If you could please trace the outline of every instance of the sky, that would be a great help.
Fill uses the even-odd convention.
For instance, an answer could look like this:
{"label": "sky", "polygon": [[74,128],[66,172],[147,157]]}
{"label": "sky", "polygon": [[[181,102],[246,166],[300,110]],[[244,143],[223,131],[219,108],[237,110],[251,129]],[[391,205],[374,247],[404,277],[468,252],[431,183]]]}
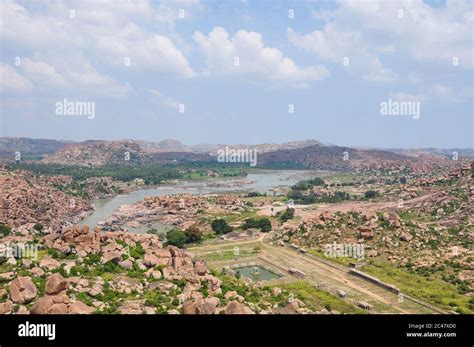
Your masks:
{"label": "sky", "polygon": [[[0,136],[43,138],[81,141],[91,139],[115,140],[126,139],[157,141],[172,138],[187,144],[210,143],[278,143],[308,139],[336,145],[387,148],[474,148],[474,47],[474,2],[470,0],[420,0],[248,1],[228,0],[224,1],[66,0],[21,1],[1,0],[0,5]],[[389,114],[381,112],[382,104],[391,104]],[[86,104],[91,107],[88,112],[72,107]],[[58,111],[58,103],[71,112]]]}

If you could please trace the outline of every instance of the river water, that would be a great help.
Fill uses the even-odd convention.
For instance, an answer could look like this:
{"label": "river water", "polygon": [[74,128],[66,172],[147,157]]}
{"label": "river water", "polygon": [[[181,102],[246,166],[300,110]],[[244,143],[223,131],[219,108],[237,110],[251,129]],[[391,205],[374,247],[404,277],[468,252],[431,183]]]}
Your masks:
{"label": "river water", "polygon": [[81,222],[81,224],[87,224],[90,228],[94,228],[98,223],[108,217],[122,205],[133,204],[143,199],[148,196],[154,196],[186,193],[191,194],[227,193],[231,192],[254,191],[261,193],[273,194],[273,190],[285,186],[290,186],[303,179],[309,178],[315,172],[307,171],[281,170],[261,170],[249,174],[245,177],[215,179],[203,181],[179,181],[151,188],[136,190],[126,194],[116,196],[110,199],[99,200],[94,202],[95,207],[95,211]]}

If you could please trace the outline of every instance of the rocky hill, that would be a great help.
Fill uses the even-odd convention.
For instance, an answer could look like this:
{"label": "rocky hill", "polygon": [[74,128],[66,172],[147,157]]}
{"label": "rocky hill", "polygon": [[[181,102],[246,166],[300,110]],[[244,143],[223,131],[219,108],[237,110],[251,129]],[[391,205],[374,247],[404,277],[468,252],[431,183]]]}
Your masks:
{"label": "rocky hill", "polygon": [[[331,145],[325,145],[315,140],[296,141],[279,144],[272,144],[268,143],[253,145],[246,144],[234,145],[218,144],[220,145],[202,144],[191,146],[187,146],[178,141],[169,139],[158,142],[125,140],[109,141],[88,141],[77,143],[66,143],[61,141],[5,138],[0,138],[0,156],[2,152],[6,158],[13,159],[14,151],[19,150],[24,154],[44,156],[43,163],[52,164],[91,166],[143,164],[158,164],[196,162],[215,162],[218,151],[227,148],[256,150],[258,154],[257,166],[271,168],[305,168],[335,170],[372,169],[403,170],[408,167],[411,171],[420,172],[435,167],[439,164],[450,165],[453,161],[449,155],[449,150],[397,150],[393,149],[385,150],[342,147]],[[459,151],[459,157],[469,155],[470,150]]]}
{"label": "rocky hill", "polygon": [[55,185],[66,184],[71,181],[70,177],[64,176],[47,177],[35,175],[27,171],[8,171],[0,166],[0,223],[8,225],[13,228],[19,228],[18,232],[26,232],[37,223],[41,224],[47,230],[58,230],[63,225],[65,220],[79,220],[88,211],[92,210],[91,204],[79,197],[74,197],[56,188]]}
{"label": "rocky hill", "polygon": [[17,137],[0,137],[0,159],[13,159],[15,152],[20,152],[23,157],[33,156],[34,157],[39,157],[48,154],[54,153],[69,144],[70,142],[46,139],[36,139]]}
{"label": "rocky hill", "polygon": [[146,162],[145,155],[141,147],[135,141],[90,141],[72,145],[65,147],[53,154],[43,159],[43,163],[70,165],[95,166],[108,165],[126,165]]}
{"label": "rocky hill", "polygon": [[179,141],[171,139],[166,139],[158,142],[146,141],[136,141],[144,151],[149,152],[155,153],[172,152],[193,152],[192,148],[183,144]]}
{"label": "rocky hill", "polygon": [[287,167],[298,166],[308,168],[312,168],[330,170],[340,170],[371,166],[387,162],[395,162],[400,161],[408,163],[417,161],[416,159],[394,153],[377,150],[365,150],[334,146],[325,146],[317,144],[309,147],[269,152],[258,155],[258,166],[280,167],[289,166]]}
{"label": "rocky hill", "polygon": [[282,143],[283,144],[268,143],[252,145],[248,144],[199,144],[191,147],[193,151],[201,153],[208,153],[216,157],[218,150],[225,149],[226,146],[237,149],[255,149],[259,154],[271,152],[284,150],[299,149],[317,145],[322,145],[319,141],[311,139],[312,140],[297,141]]}

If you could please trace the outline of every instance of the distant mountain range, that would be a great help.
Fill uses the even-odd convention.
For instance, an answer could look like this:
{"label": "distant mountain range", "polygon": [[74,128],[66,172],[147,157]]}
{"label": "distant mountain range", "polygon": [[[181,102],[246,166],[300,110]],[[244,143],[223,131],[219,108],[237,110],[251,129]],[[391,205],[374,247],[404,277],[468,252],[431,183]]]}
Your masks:
{"label": "distant mountain range", "polygon": [[334,170],[342,170],[367,167],[376,168],[382,164],[386,167],[392,167],[407,166],[421,170],[426,169],[426,165],[434,161],[448,161],[456,151],[459,158],[465,157],[474,158],[474,149],[370,149],[343,147],[332,145],[327,145],[315,140],[296,141],[279,144],[266,144],[249,145],[203,144],[188,146],[176,140],[168,139],[159,142],[127,140],[109,141],[92,140],[74,143],[65,141],[22,138],[5,137],[0,139],[0,158],[13,160],[15,151],[22,152],[22,159],[40,159],[45,163],[54,163],[68,165],[98,166],[103,165],[138,164],[185,162],[215,162],[218,151],[226,148],[257,150],[259,167],[285,168],[312,168]]}

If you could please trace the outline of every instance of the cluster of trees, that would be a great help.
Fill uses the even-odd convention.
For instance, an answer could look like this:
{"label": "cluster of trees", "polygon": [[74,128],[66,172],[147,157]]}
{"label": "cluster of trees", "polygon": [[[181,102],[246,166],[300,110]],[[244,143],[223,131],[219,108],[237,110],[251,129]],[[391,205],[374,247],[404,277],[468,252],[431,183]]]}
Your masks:
{"label": "cluster of trees", "polygon": [[185,244],[190,243],[194,243],[199,242],[202,238],[202,232],[195,226],[191,226],[183,231],[176,229],[170,230],[166,235],[166,244],[173,245],[179,247],[183,246]]}
{"label": "cluster of trees", "polygon": [[268,218],[264,217],[260,217],[262,218],[249,218],[245,220],[241,227],[245,230],[252,228],[260,229],[261,232],[267,232],[271,230],[272,228],[271,222]]}
{"label": "cluster of trees", "polygon": [[303,180],[298,182],[290,188],[293,190],[302,191],[304,191],[312,188],[315,186],[321,186],[325,184],[324,180],[318,177],[315,177],[315,178],[307,180]]}
{"label": "cluster of trees", "polygon": [[73,179],[81,181],[91,177],[111,177],[115,180],[125,181],[125,182],[140,178],[144,180],[146,184],[158,184],[164,180],[181,178],[182,175],[177,168],[154,165],[110,165],[94,167],[79,166],[73,165],[47,164],[37,163],[22,163],[9,168],[21,168],[35,173],[49,175],[67,175],[72,177]]}
{"label": "cluster of trees", "polygon": [[256,197],[267,196],[267,194],[265,193],[254,192],[250,192],[245,196],[248,197]]}
{"label": "cluster of trees", "polygon": [[184,178],[188,178],[191,176],[185,172],[192,170],[198,175],[203,176],[207,176],[207,170],[211,169],[223,177],[245,176],[247,173],[243,168],[231,167],[232,168],[217,166],[211,164],[207,165],[202,164],[200,165],[191,164],[187,165],[156,165],[158,164],[142,165],[138,164],[132,165],[109,165],[93,167],[73,165],[47,164],[39,163],[22,163],[8,166],[11,170],[19,168],[40,174],[51,175],[67,175],[72,177],[76,180],[81,181],[91,177],[112,177],[113,179],[127,182],[138,178],[144,180],[145,184],[150,185],[158,184],[165,180]]}
{"label": "cluster of trees", "polygon": [[300,191],[290,190],[287,195],[287,198],[292,200],[297,203],[302,204],[325,203],[336,203],[344,201],[351,200],[351,196],[346,192],[338,191],[331,194],[318,197],[311,193],[309,194],[304,194]]}

